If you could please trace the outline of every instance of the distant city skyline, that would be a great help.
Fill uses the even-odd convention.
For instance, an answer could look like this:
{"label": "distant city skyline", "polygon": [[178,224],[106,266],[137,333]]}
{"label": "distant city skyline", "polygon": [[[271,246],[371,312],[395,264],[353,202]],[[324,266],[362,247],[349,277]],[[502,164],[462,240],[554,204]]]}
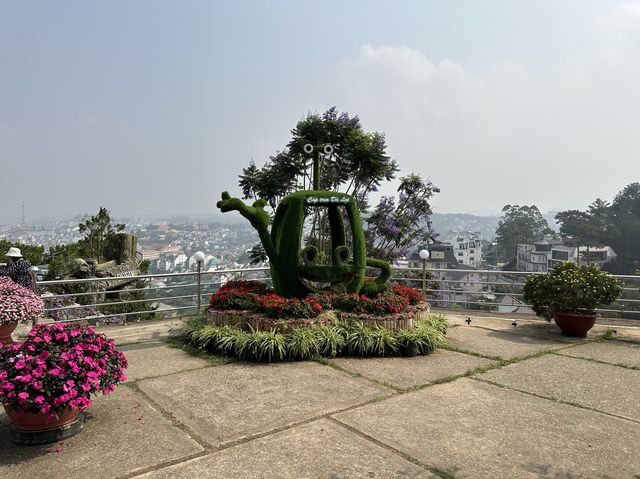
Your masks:
{"label": "distant city skyline", "polygon": [[[536,204],[541,211],[583,208],[599,197],[609,201],[627,184],[640,178],[640,88],[640,1],[581,0],[522,2],[503,0],[444,2],[413,0],[402,1],[298,2],[292,0],[220,2],[160,2],[0,1],[0,53],[4,69],[0,80],[0,145],[4,180],[0,193],[0,223],[20,223],[24,202],[26,219],[93,214],[103,205],[116,216],[176,215],[217,216],[215,203],[223,189],[238,195],[237,177],[252,158],[259,166],[289,141],[291,127],[308,112],[321,112],[331,106],[359,115],[366,130],[385,131],[389,154],[399,162],[401,175],[415,172],[429,178],[443,191],[433,199],[434,212],[499,214],[503,204]],[[381,194],[393,195],[397,182],[382,187]]]}

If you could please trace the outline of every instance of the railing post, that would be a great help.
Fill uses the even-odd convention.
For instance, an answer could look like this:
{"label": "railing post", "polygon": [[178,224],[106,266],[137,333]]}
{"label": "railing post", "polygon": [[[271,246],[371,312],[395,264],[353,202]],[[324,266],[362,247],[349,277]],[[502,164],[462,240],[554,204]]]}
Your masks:
{"label": "railing post", "polygon": [[199,260],[197,263],[197,314],[199,314],[201,309],[201,270],[202,264]]}
{"label": "railing post", "polygon": [[194,255],[194,259],[196,260],[197,264],[197,299],[196,303],[197,305],[196,314],[200,314],[201,306],[201,282],[202,266],[205,258],[205,254],[201,251],[197,251]]}
{"label": "railing post", "polygon": [[[38,293],[37,276],[38,271],[39,273],[39,268],[35,266],[34,266],[29,269],[29,273],[31,278],[32,291],[37,294]],[[37,324],[38,320],[37,316],[35,316],[33,320],[33,325]]]}

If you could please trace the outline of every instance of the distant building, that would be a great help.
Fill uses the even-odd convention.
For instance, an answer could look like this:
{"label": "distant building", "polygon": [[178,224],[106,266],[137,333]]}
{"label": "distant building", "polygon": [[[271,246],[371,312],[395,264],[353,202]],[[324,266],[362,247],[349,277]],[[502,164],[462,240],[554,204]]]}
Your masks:
{"label": "distant building", "polygon": [[452,245],[453,247],[453,252],[457,260],[460,264],[469,265],[479,269],[483,261],[482,254],[482,240],[481,233],[477,232],[461,232],[456,235],[455,240]]}
{"label": "distant building", "polygon": [[537,272],[548,272],[552,270],[559,264],[567,261],[576,262],[576,258],[581,265],[597,264],[601,266],[606,263],[612,260],[618,256],[610,246],[598,247],[593,246],[589,247],[585,246],[576,247],[566,246],[562,244],[562,240],[548,236],[541,241],[531,244],[518,244],[517,251],[517,256],[516,269],[520,271]]}
{"label": "distant building", "polygon": [[429,257],[426,261],[426,267],[430,269],[453,269],[459,264],[453,252],[453,245],[447,242],[428,245],[424,245],[413,252],[408,257],[408,264],[410,268],[415,268],[422,267],[423,261],[419,256],[419,251],[426,248],[430,253]]}
{"label": "distant building", "polygon": [[600,267],[618,257],[613,249],[609,246],[602,246],[598,247],[594,246],[589,247],[583,246],[578,247],[579,255],[579,261],[581,265],[589,265],[598,264]]}

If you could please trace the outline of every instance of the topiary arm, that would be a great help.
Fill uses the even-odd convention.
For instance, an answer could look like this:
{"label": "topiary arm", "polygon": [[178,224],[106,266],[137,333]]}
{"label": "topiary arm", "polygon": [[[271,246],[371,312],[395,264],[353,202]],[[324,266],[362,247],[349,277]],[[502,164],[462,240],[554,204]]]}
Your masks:
{"label": "topiary arm", "polygon": [[256,200],[251,206],[247,206],[243,201],[237,198],[231,198],[228,192],[224,191],[221,196],[221,200],[217,202],[217,206],[222,212],[237,211],[244,217],[249,220],[251,224],[257,231],[264,247],[265,251],[271,260],[275,259],[277,255],[268,231],[269,221],[269,215],[264,209],[267,203],[261,199]]}
{"label": "topiary arm", "polygon": [[360,292],[367,295],[372,296],[378,293],[386,291],[388,288],[387,281],[389,280],[392,273],[391,265],[387,262],[383,260],[372,258],[366,258],[366,265],[369,267],[373,267],[381,270],[381,274],[374,279],[365,281]]}

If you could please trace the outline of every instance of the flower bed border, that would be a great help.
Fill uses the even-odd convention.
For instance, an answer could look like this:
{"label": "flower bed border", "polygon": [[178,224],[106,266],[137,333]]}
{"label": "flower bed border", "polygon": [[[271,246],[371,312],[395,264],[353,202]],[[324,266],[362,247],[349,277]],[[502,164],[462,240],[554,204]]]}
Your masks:
{"label": "flower bed border", "polygon": [[206,312],[207,323],[216,326],[226,326],[235,327],[247,331],[251,330],[256,331],[265,331],[274,330],[279,333],[286,333],[295,327],[310,328],[328,324],[336,318],[332,311],[327,311],[314,318],[302,318],[280,319],[270,318],[262,314],[249,310],[220,310],[208,308]]}
{"label": "flower bed border", "polygon": [[221,310],[208,308],[206,312],[207,322],[212,325],[236,327],[244,330],[265,331],[274,330],[281,333],[285,333],[296,327],[310,328],[322,325],[327,325],[336,318],[350,322],[361,322],[370,327],[382,327],[393,331],[408,330],[413,329],[416,322],[426,319],[430,313],[430,303],[423,302],[411,307],[409,313],[400,313],[385,315],[375,315],[367,313],[357,313],[334,310],[325,311],[315,318],[272,319],[250,310]]}

